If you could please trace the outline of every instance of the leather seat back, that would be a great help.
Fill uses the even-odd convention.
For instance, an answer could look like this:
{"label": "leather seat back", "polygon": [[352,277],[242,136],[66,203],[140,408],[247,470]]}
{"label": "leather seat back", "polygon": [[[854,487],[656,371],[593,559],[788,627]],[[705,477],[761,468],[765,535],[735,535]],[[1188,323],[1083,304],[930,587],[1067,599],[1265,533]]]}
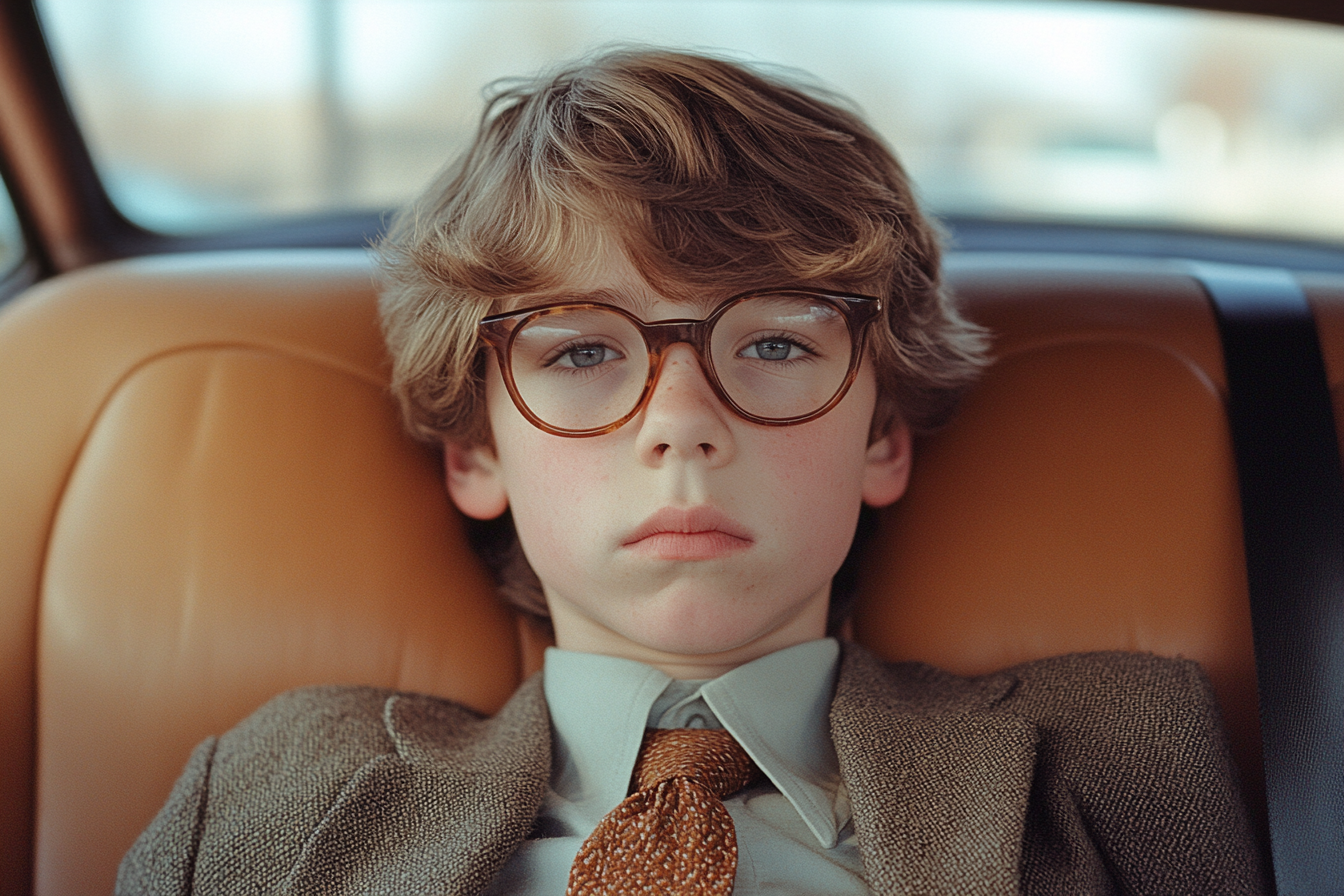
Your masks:
{"label": "leather seat back", "polygon": [[[444,493],[435,456],[402,436],[388,397],[371,267],[362,251],[320,251],[186,256],[114,263],[47,282],[8,308],[0,323],[0,416],[7,461],[0,515],[0,714],[4,806],[0,810],[0,889],[27,890],[27,848],[33,843],[35,891],[46,896],[108,891],[120,856],[158,808],[195,742],[229,727],[276,692],[314,682],[355,682],[437,693],[491,712],[539,661],[538,633],[499,605]],[[1054,264],[1025,268],[1004,258],[962,261],[953,276],[973,315],[999,332],[997,362],[951,428],[919,445],[912,492],[883,517],[866,557],[857,638],[890,658],[922,659],[970,674],[1037,656],[1103,648],[1139,649],[1196,657],[1210,669],[1251,781],[1257,776],[1253,671],[1234,475],[1222,404],[1221,361],[1213,319],[1194,281],[1175,273]]]}
{"label": "leather seat back", "polygon": [[[155,259],[110,265],[51,281],[9,308],[0,338],[7,462],[4,522],[4,635],[27,630],[6,652],[6,756],[0,774],[32,776],[21,754],[36,725],[36,821],[25,821],[6,798],[5,851],[35,830],[35,890],[45,895],[108,892],[121,854],[161,804],[189,749],[206,734],[222,732],[281,689],[327,681],[374,684],[444,694],[488,712],[502,703],[521,679],[518,640],[512,617],[495,602],[487,576],[464,543],[432,454],[402,437],[389,400],[370,264],[362,251]],[[5,781],[5,793],[23,793],[27,781]],[[36,685],[36,707],[21,705]]]}

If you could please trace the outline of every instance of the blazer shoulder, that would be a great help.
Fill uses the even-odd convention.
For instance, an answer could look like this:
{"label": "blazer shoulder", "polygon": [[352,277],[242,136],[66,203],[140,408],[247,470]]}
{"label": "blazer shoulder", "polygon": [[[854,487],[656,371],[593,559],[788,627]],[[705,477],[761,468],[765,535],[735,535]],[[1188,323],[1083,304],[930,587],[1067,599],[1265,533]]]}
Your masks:
{"label": "blazer shoulder", "polygon": [[[350,788],[371,774],[395,780],[407,763],[393,716],[397,707],[414,706],[438,724],[461,727],[480,723],[481,717],[470,709],[443,699],[373,687],[319,686],[296,689],[276,696],[219,739],[209,767],[199,781],[198,857],[192,877],[200,892],[233,892],[236,881],[247,881],[259,891],[277,889],[299,863],[303,850]],[[155,835],[146,845],[153,851],[166,839]],[[422,737],[434,738],[434,725],[426,725]]]}
{"label": "blazer shoulder", "polygon": [[[1023,868],[1031,892],[1081,892],[1067,855],[1086,856],[1095,848],[1098,860],[1128,893],[1261,893],[1260,866],[1213,693],[1201,668],[1195,662],[1140,653],[1106,652],[1065,655],[1028,662],[980,677],[963,677],[917,663],[886,663],[848,644],[832,716],[839,750],[844,736],[850,755],[866,755],[881,712],[944,717],[933,721],[955,723],[948,713],[965,714],[981,722],[1011,719],[1031,730],[1031,801],[1027,810],[1028,848]],[[965,748],[957,761],[987,763],[1004,754],[1002,738],[993,726],[985,726],[986,739]]]}
{"label": "blazer shoulder", "polygon": [[1017,678],[1008,670],[975,677],[960,676],[929,664],[908,661],[886,662],[858,644],[846,643],[842,646],[842,659],[833,709],[886,712],[915,716],[947,716],[982,711],[998,703],[1013,690]]}
{"label": "blazer shoulder", "polygon": [[921,662],[886,662],[858,645],[845,644],[841,671],[842,693],[873,696],[895,703],[903,711],[922,714],[998,708],[1041,722],[1092,715],[1128,715],[1147,709],[1216,709],[1212,689],[1201,667],[1195,661],[1134,652],[1110,651],[1068,654],[1035,660],[980,675],[963,676]]}
{"label": "blazer shoulder", "polygon": [[424,736],[453,734],[474,729],[487,721],[480,713],[449,700],[428,695],[367,686],[322,685],[299,688],[275,696],[220,738],[215,761],[216,771],[243,771],[238,766],[261,766],[268,778],[284,767],[310,774],[325,767],[335,774],[347,773],[377,755],[400,751],[400,717],[412,708]]}
{"label": "blazer shoulder", "polygon": [[[1112,872],[1124,881],[1127,892],[1264,893],[1263,872],[1214,694],[1201,667],[1194,661],[1137,653],[1071,654],[1017,666],[1018,684],[1003,707],[1035,721],[1041,734],[1040,773],[1048,783],[1041,790],[1055,793],[1054,817],[1076,810]],[[1154,818],[1164,819],[1159,826],[1147,822]]]}
{"label": "blazer shoulder", "polygon": [[1091,718],[1104,725],[1113,720],[1149,719],[1155,723],[1164,724],[1193,715],[1217,725],[1217,704],[1205,673],[1196,661],[1135,652],[1108,651],[1062,655],[1029,662],[1004,670],[1017,680],[1004,705],[1046,723],[1069,721],[1072,725]]}
{"label": "blazer shoulder", "polygon": [[209,738],[197,748],[163,809],[139,838],[120,866],[117,893],[237,893],[241,882],[255,883],[257,891],[278,886],[286,869],[296,861],[305,835],[316,825],[346,779],[369,758],[388,751],[390,742],[382,732],[382,708],[390,693],[375,688],[307,687],[275,696],[222,736]]}
{"label": "blazer shoulder", "polygon": [[330,756],[330,745],[339,743],[355,750],[378,751],[387,745],[382,717],[384,705],[394,692],[373,687],[313,686],[289,691],[273,697],[221,737],[217,761],[259,753],[281,761],[288,759],[304,763]]}

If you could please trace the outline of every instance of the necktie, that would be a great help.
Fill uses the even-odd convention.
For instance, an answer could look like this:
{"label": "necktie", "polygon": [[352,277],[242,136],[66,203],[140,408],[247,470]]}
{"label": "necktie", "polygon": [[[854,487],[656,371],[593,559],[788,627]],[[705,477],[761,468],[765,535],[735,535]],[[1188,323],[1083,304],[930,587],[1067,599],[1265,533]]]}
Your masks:
{"label": "necktie", "polygon": [[653,729],[646,731],[634,775],[636,791],[604,817],[579,850],[570,873],[566,896],[597,896],[639,892],[725,896],[732,893],[737,861],[737,847],[733,823],[721,799],[747,786],[760,771],[727,731],[707,729]]}

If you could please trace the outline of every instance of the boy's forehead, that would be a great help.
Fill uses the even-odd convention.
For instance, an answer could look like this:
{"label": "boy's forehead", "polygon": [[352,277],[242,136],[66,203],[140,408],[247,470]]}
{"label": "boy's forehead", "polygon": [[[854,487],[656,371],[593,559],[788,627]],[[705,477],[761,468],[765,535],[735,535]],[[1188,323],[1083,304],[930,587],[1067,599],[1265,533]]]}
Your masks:
{"label": "boy's forehead", "polygon": [[[724,300],[741,291],[739,287],[713,287],[670,281],[660,290],[641,275],[625,251],[616,240],[602,239],[585,251],[581,249],[573,251],[569,260],[552,273],[552,286],[505,298],[499,310],[504,311],[557,302],[598,302],[618,306],[645,320],[673,316],[705,315]],[[668,305],[674,306],[673,314],[668,313]]]}
{"label": "boy's forehead", "polygon": [[[768,265],[750,265],[756,276],[749,278],[737,277],[723,283],[695,282],[673,276],[659,276],[656,286],[640,273],[622,240],[605,228],[598,228],[573,238],[562,259],[552,257],[544,267],[550,267],[547,286],[503,298],[493,310],[498,313],[563,302],[581,303],[594,302],[615,305],[646,321],[676,318],[704,318],[725,300],[751,290],[791,286],[846,291],[848,284],[825,282],[800,282],[782,269],[771,273]],[[655,258],[652,265],[657,270],[661,267]]]}

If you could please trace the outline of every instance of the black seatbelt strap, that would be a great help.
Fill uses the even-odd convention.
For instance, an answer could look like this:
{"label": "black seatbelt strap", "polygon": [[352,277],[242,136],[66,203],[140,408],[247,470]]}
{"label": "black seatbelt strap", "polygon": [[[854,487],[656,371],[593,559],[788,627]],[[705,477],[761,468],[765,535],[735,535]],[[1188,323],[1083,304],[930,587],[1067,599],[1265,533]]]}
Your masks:
{"label": "black seatbelt strap", "polygon": [[1317,332],[1306,297],[1295,278],[1285,270],[1196,263],[1190,267],[1213,301],[1221,334],[1228,385],[1228,411],[1238,471],[1255,649],[1274,874],[1280,896],[1344,893],[1344,485],[1332,405]]}

